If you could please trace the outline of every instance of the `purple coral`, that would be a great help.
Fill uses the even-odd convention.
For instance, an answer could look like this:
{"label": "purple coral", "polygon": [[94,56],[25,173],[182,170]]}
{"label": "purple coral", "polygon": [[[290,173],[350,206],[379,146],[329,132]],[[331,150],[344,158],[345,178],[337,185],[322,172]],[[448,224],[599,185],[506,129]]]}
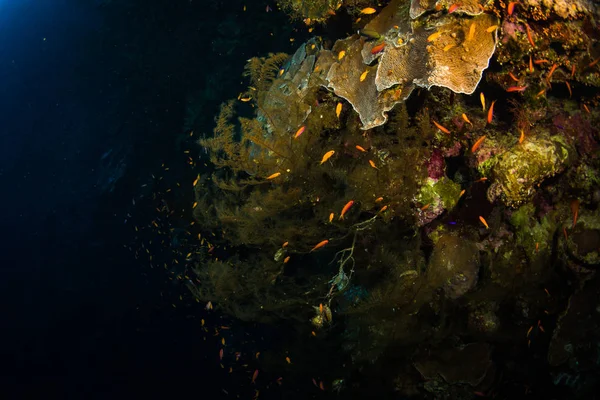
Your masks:
{"label": "purple coral", "polygon": [[445,162],[443,154],[440,149],[434,149],[427,163],[428,177],[437,180],[445,175]]}

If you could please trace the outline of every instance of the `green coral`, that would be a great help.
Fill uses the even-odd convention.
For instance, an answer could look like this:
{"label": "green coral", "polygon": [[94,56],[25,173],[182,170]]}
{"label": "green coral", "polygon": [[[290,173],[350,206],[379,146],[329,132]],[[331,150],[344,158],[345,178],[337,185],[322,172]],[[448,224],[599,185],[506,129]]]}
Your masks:
{"label": "green coral", "polygon": [[428,204],[433,208],[441,207],[447,210],[451,210],[457,204],[461,189],[460,185],[446,177],[443,177],[436,181],[430,178],[427,180],[426,184],[422,186],[417,197],[418,202],[425,205]]}

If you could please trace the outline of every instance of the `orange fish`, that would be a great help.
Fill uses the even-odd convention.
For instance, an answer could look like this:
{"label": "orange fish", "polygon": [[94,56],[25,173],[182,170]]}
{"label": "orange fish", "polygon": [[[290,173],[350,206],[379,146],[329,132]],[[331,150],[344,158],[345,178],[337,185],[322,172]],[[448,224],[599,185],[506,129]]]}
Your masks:
{"label": "orange fish", "polygon": [[323,240],[313,247],[310,251],[311,252],[320,248],[324,246],[330,242],[327,240]]}
{"label": "orange fish", "polygon": [[492,102],[488,111],[487,120],[488,123],[491,124],[493,119],[493,113],[494,105],[496,100],[492,101]]}
{"label": "orange fish", "polygon": [[224,359],[223,358],[224,353],[224,349],[220,349],[219,356],[220,360]]}
{"label": "orange fish", "polygon": [[529,59],[529,72],[532,73],[534,72],[534,66],[533,68],[532,58],[530,54]]}
{"label": "orange fish", "polygon": [[480,99],[482,106],[483,111],[485,111],[486,107],[486,103],[484,94],[482,91],[480,94]]}
{"label": "orange fish", "polygon": [[260,370],[256,369],[253,374],[251,383],[253,383],[254,384],[257,377],[258,377],[259,371]]}
{"label": "orange fish", "polygon": [[565,81],[565,83],[569,92],[569,97],[572,97],[572,90],[570,85],[568,81]]}
{"label": "orange fish", "polygon": [[465,113],[463,113],[462,116],[463,120],[471,125],[473,125]]}
{"label": "orange fish", "polygon": [[485,219],[481,216],[479,216],[479,219],[486,228],[487,229],[489,229],[489,227]]}
{"label": "orange fish", "polygon": [[441,31],[438,31],[428,36],[427,40],[428,42],[432,42],[439,38],[440,37],[442,33]]}
{"label": "orange fish", "polygon": [[573,227],[576,225],[578,217],[579,204],[579,200],[578,199],[574,199],[570,204],[573,215]]}
{"label": "orange fish", "polygon": [[283,243],[282,246],[284,248],[288,246],[289,242],[287,241]]}
{"label": "orange fish", "polygon": [[487,180],[489,178],[485,177],[483,177],[473,182],[476,183],[483,182]]}
{"label": "orange fish", "polygon": [[514,11],[514,8],[516,4],[516,2],[509,2],[507,8],[508,15],[512,15]]}
{"label": "orange fish", "polygon": [[375,55],[376,54],[380,53],[385,47],[385,42],[382,42],[381,44],[374,46],[371,50],[371,54]]}
{"label": "orange fish", "polygon": [[296,139],[304,132],[306,128],[305,126],[301,126],[297,131],[294,136],[294,139]]}
{"label": "orange fish", "polygon": [[383,197],[379,197],[376,199],[375,200],[376,203],[383,201]]}
{"label": "orange fish", "polygon": [[329,222],[331,223],[334,218],[335,214],[334,213],[330,213],[329,218]]}
{"label": "orange fish", "polygon": [[290,258],[290,256],[286,256],[288,257],[285,257],[284,262],[283,260],[284,264],[287,264],[289,262]]}
{"label": "orange fish", "polygon": [[464,189],[462,190],[461,191],[459,195],[459,198],[463,196],[466,190]]}
{"label": "orange fish", "polygon": [[319,310],[320,314],[323,314],[324,308],[322,303],[320,303],[319,306]]}
{"label": "orange fish", "polygon": [[371,15],[369,14],[374,14],[377,10],[371,7],[368,7],[363,9],[359,12],[362,14]]}
{"label": "orange fish", "polygon": [[385,205],[379,210],[379,213],[381,213],[385,211],[385,209],[386,211],[388,207],[389,206]]}
{"label": "orange fish", "polygon": [[346,204],[343,208],[340,215],[339,219],[341,220],[349,209],[350,209],[354,202],[355,201],[351,200],[346,203]]}
{"label": "orange fish", "polygon": [[339,118],[341,113],[342,109],[343,106],[341,102],[339,102],[336,106],[336,111],[335,109],[336,115],[336,117]]}
{"label": "orange fish", "polygon": [[527,37],[529,42],[534,49],[535,47],[535,43],[532,36],[531,30],[528,24],[525,24]]}
{"label": "orange fish", "polygon": [[321,165],[327,161],[335,152],[334,150],[329,150],[331,151],[326,152],[323,156],[321,161],[320,164]]}
{"label": "orange fish", "polygon": [[589,115],[590,111],[588,107],[584,102],[582,105],[585,110]]}
{"label": "orange fish", "polygon": [[432,120],[433,124],[441,131],[444,133],[449,134],[451,133],[448,129],[443,126],[435,121],[436,120]]}
{"label": "orange fish", "polygon": [[525,135],[523,130],[522,129],[520,133],[519,144],[520,144],[524,141]]}
{"label": "orange fish", "polygon": [[195,185],[197,184],[200,177],[198,174],[197,178],[193,181],[193,186],[197,186]]}
{"label": "orange fish", "polygon": [[362,146],[358,145],[356,145],[355,148],[360,151],[362,152],[366,152],[366,151]]}
{"label": "orange fish", "polygon": [[524,92],[527,88],[527,86],[511,86],[506,89],[506,92]]}
{"label": "orange fish", "polygon": [[421,211],[424,211],[428,209],[430,205],[429,203],[420,208]]}
{"label": "orange fish", "polygon": [[288,357],[285,358],[285,359],[288,364],[291,364],[291,359]]}
{"label": "orange fish", "polygon": [[538,60],[534,60],[533,63],[537,65],[543,64],[545,63],[549,63],[549,61],[544,59],[536,59]]}
{"label": "orange fish", "polygon": [[471,24],[469,30],[469,35],[468,33],[467,41],[471,41],[474,37],[475,31],[476,26],[474,22],[472,23]]}
{"label": "orange fish", "polygon": [[491,33],[495,31],[498,27],[498,25],[493,25],[486,29],[487,34],[488,33]]}
{"label": "orange fish", "polygon": [[549,81],[550,83],[550,80],[552,76],[552,75],[556,69],[557,68],[557,64],[553,64],[553,65],[550,70],[546,79],[548,83]]}
{"label": "orange fish", "polygon": [[588,63],[588,67],[590,67],[590,68],[594,66],[600,61],[600,57],[598,57],[589,64]]}
{"label": "orange fish", "polygon": [[266,180],[271,180],[276,178],[280,176],[282,174],[279,172],[277,172],[267,177]]}
{"label": "orange fish", "polygon": [[515,75],[511,72],[508,73],[508,74],[511,79],[516,82],[519,82],[519,79],[515,77]]}
{"label": "orange fish", "polygon": [[359,78],[360,82],[363,82],[366,78],[369,71],[370,70],[365,70],[360,76]]}
{"label": "orange fish", "polygon": [[471,152],[474,153],[480,146],[486,137],[486,135],[484,135],[478,139],[474,144],[472,147]]}
{"label": "orange fish", "polygon": [[455,3],[451,5],[448,9],[448,13],[452,13],[456,11],[460,5],[460,4]]}

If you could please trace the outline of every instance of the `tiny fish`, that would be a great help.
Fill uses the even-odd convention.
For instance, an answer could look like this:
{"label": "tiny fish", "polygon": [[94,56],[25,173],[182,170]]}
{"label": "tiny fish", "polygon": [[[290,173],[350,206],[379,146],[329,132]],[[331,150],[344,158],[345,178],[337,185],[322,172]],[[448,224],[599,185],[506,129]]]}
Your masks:
{"label": "tiny fish", "polygon": [[196,202],[194,202],[192,208],[195,208],[196,207],[198,203]]}
{"label": "tiny fish", "polygon": [[572,90],[570,85],[568,81],[565,81],[565,83],[569,92],[569,97],[572,97]]}
{"label": "tiny fish", "polygon": [[289,262],[290,258],[290,256],[286,256],[283,262],[285,263],[283,264],[287,264]]}
{"label": "tiny fish", "polygon": [[451,49],[455,47],[457,45],[453,43],[446,45],[443,49],[444,52],[446,52]]}
{"label": "tiny fish", "polygon": [[320,164],[321,165],[327,161],[335,152],[334,150],[329,150],[331,151],[326,152],[323,156],[321,161]]}
{"label": "tiny fish", "polygon": [[462,116],[463,120],[471,125],[473,125],[465,113],[463,113]]}
{"label": "tiny fish", "polygon": [[354,202],[355,201],[351,200],[346,203],[346,204],[343,208],[340,215],[339,219],[341,220],[349,209],[350,209]]}
{"label": "tiny fish", "polygon": [[320,242],[311,249],[310,252],[312,252],[324,246],[330,242],[328,240],[324,240]]}
{"label": "tiny fish", "polygon": [[288,357],[285,358],[285,359],[288,364],[291,364],[291,359]]}
{"label": "tiny fish", "polygon": [[199,174],[197,177],[193,182],[193,186],[195,187],[198,182],[200,178]]}
{"label": "tiny fish", "polygon": [[553,65],[550,70],[546,79],[549,83],[550,81],[550,80],[552,76],[552,75],[556,69],[557,68],[557,64],[553,64]]}
{"label": "tiny fish", "polygon": [[329,218],[329,222],[331,223],[335,216],[335,215],[334,213],[330,213]]}
{"label": "tiny fish", "polygon": [[532,36],[531,30],[528,24],[525,24],[527,37],[529,42],[534,49],[535,47],[535,43]]}
{"label": "tiny fish", "polygon": [[455,3],[453,4],[448,8],[448,12],[449,14],[455,12],[458,8],[461,5],[459,4]]}
{"label": "tiny fish", "polygon": [[527,89],[527,85],[525,86],[512,86],[507,88],[506,91],[507,92],[523,92]]}
{"label": "tiny fish", "polygon": [[507,9],[508,15],[512,15],[513,14],[516,3],[517,2],[509,2],[507,6]]}
{"label": "tiny fish", "polygon": [[534,72],[534,69],[531,54],[529,57],[529,72],[532,73]]}
{"label": "tiny fish", "polygon": [[487,135],[483,135],[482,137],[477,140],[474,144],[471,149],[472,154],[473,153],[480,147],[481,143],[485,140],[486,136]]}
{"label": "tiny fish", "polygon": [[250,96],[246,97],[243,97],[238,100],[241,100],[243,102],[248,102],[252,100],[252,97]]}
{"label": "tiny fish", "polygon": [[481,216],[479,216],[479,219],[486,228],[487,229],[489,229],[489,227],[485,219]]}
{"label": "tiny fish", "polygon": [[274,173],[266,178],[267,180],[271,180],[276,178],[280,176],[282,174],[279,172],[275,172],[277,173]]}
{"label": "tiny fish", "polygon": [[520,144],[524,141],[525,135],[523,130],[521,130],[520,133],[519,144]]}
{"label": "tiny fish", "polygon": [[341,102],[340,102],[336,105],[335,114],[336,112],[336,117],[339,119],[342,109],[343,106]]}
{"label": "tiny fish", "polygon": [[385,47],[385,42],[382,42],[381,44],[374,46],[371,50],[371,54],[377,54],[382,51]]}
{"label": "tiny fish", "polygon": [[493,101],[492,101],[491,105],[488,111],[487,120],[488,123],[491,124],[493,119],[493,113],[494,105],[496,100],[495,100]]}
{"label": "tiny fish", "polygon": [[475,23],[471,23],[469,30],[469,32],[468,36],[467,41],[471,41],[474,37],[475,31],[475,27],[476,29]]}
{"label": "tiny fish", "polygon": [[362,14],[364,14],[368,15],[373,14],[377,11],[376,9],[371,7],[368,7],[363,9],[359,12]]}
{"label": "tiny fish", "polygon": [[428,42],[432,42],[439,38],[440,37],[442,33],[441,31],[438,31],[428,36],[427,40]]}
{"label": "tiny fish", "polygon": [[344,57],[346,53],[344,50],[341,50],[338,54],[338,60],[341,60],[343,57],[344,59]]}
{"label": "tiny fish", "polygon": [[253,383],[254,384],[256,379],[257,379],[259,372],[259,371],[260,370],[256,369],[253,374],[251,383]]}
{"label": "tiny fish", "polygon": [[465,192],[465,188],[464,190],[463,188],[459,194],[459,198],[463,196]]}
{"label": "tiny fish", "polygon": [[377,197],[379,198],[375,199],[375,202],[378,203],[382,201],[383,201],[383,197]]}
{"label": "tiny fish", "polygon": [[451,133],[448,129],[443,126],[435,121],[436,120],[432,120],[433,124],[441,131],[444,133],[449,134]]}
{"label": "tiny fish", "polygon": [[507,73],[509,74],[509,76],[513,81],[518,82],[519,82],[519,79],[511,72]]}
{"label": "tiny fish", "polygon": [[493,25],[486,29],[487,34],[488,33],[491,33],[495,31],[498,27],[498,25]]}
{"label": "tiny fish", "polygon": [[481,92],[480,95],[480,99],[482,106],[483,111],[487,110],[486,109],[486,104],[485,97],[483,92]]}
{"label": "tiny fish", "polygon": [[362,146],[358,145],[356,145],[355,148],[360,151],[362,152],[366,152],[366,151]]}
{"label": "tiny fish", "polygon": [[385,209],[386,211],[388,207],[389,206],[385,205],[379,210],[379,213],[381,213],[385,211]]}
{"label": "tiny fish", "polygon": [[588,63],[588,67],[590,67],[590,68],[594,66],[600,61],[600,57],[598,57],[589,64]]}
{"label": "tiny fish", "polygon": [[219,355],[219,359],[221,360],[223,359],[224,351],[223,349],[220,349]]}
{"label": "tiny fish", "polygon": [[360,82],[363,82],[366,78],[369,71],[370,70],[365,70],[360,76]]}
{"label": "tiny fish", "polygon": [[306,128],[305,126],[301,126],[297,131],[294,136],[294,139],[296,139],[304,132]]}
{"label": "tiny fish", "polygon": [[426,211],[430,206],[429,202],[428,204],[425,205],[420,208],[421,211]]}
{"label": "tiny fish", "polygon": [[372,168],[377,169],[378,169],[376,165],[372,160],[368,160],[369,163]]}

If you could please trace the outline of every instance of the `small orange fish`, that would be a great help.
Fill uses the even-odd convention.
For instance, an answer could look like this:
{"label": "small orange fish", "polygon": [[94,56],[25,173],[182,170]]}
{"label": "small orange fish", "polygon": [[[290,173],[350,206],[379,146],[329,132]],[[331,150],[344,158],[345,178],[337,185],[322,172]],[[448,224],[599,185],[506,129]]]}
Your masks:
{"label": "small orange fish", "polygon": [[330,242],[328,240],[324,240],[320,242],[311,249],[310,252],[314,251],[324,246]]}
{"label": "small orange fish", "polygon": [[222,338],[221,342],[223,346],[224,344],[225,346],[225,338]]}
{"label": "small orange fish", "polygon": [[343,208],[340,215],[339,220],[343,219],[347,211],[351,208],[355,201],[351,200],[346,203],[346,204]]}
{"label": "small orange fish", "polygon": [[427,41],[428,42],[432,42],[434,41],[440,37],[442,33],[441,31],[438,31],[428,36]]}
{"label": "small orange fish", "polygon": [[195,208],[196,207],[198,203],[196,202],[194,202],[192,208]]}
{"label": "small orange fish", "polygon": [[529,42],[534,49],[535,47],[535,43],[533,39],[531,30],[528,24],[525,24],[527,37]]}
{"label": "small orange fish", "polygon": [[271,180],[276,178],[280,176],[282,174],[279,172],[277,172],[267,177],[266,180]]}
{"label": "small orange fish", "polygon": [[289,242],[287,241],[282,244],[282,248],[284,248],[288,246]]}
{"label": "small orange fish", "polygon": [[372,160],[368,160],[369,163],[372,168],[377,169],[378,169],[376,165]]}
{"label": "small orange fish", "polygon": [[577,223],[579,207],[580,204],[578,199],[576,199],[572,201],[570,205],[573,216],[573,227],[575,227],[576,223]]}
{"label": "small orange fish", "polygon": [[594,66],[600,61],[600,57],[598,57],[589,64],[588,63],[588,67],[590,67],[590,68]]}
{"label": "small orange fish", "polygon": [[432,120],[433,124],[441,131],[444,133],[449,134],[451,133],[448,129],[443,126],[435,121],[436,120]]}
{"label": "small orange fish", "polygon": [[459,4],[455,3],[453,4],[448,8],[448,12],[449,14],[455,12],[458,8],[461,5]]}
{"label": "small orange fish", "polygon": [[476,26],[474,22],[472,23],[471,24],[469,30],[469,35],[468,33],[467,41],[469,41],[473,40],[475,32],[475,30]]}
{"label": "small orange fish", "polygon": [[529,72],[532,73],[534,72],[534,69],[531,54],[529,57]]}
{"label": "small orange fish", "polygon": [[487,177],[483,177],[475,181],[473,182],[476,183],[487,181],[488,178]]}
{"label": "small orange fish", "polygon": [[320,381],[319,384],[319,388],[323,391],[325,391],[324,385],[322,381]]}
{"label": "small orange fish", "polygon": [[489,229],[489,227],[485,219],[481,216],[479,216],[479,219],[486,228],[487,229]]}
{"label": "small orange fish", "polygon": [[523,92],[527,89],[527,85],[525,86],[512,86],[507,88],[506,91],[507,92]]}
{"label": "small orange fish", "polygon": [[507,8],[508,15],[512,15],[513,14],[516,3],[517,2],[509,2]]}
{"label": "small orange fish", "polygon": [[287,264],[289,261],[291,257],[290,256],[286,256],[283,262],[285,263],[283,264]]}
{"label": "small orange fish", "polygon": [[198,182],[200,178],[199,174],[197,177],[193,182],[193,186],[195,187]]}
{"label": "small orange fish", "polygon": [[323,314],[324,308],[322,303],[320,303],[319,306],[319,310],[320,314]]}
{"label": "small orange fish", "polygon": [[585,110],[589,115],[590,111],[588,107],[584,102],[582,105]]}
{"label": "small orange fish", "polygon": [[456,44],[452,43],[447,45],[443,48],[443,51],[446,52],[456,46]]}
{"label": "small orange fish", "polygon": [[346,53],[344,50],[341,50],[338,54],[338,60],[341,60],[343,57],[344,59],[344,57]]}
{"label": "small orange fish", "polygon": [[480,99],[482,106],[483,111],[485,112],[486,108],[486,104],[485,97],[483,92],[481,92],[480,95]]}
{"label": "small orange fish", "polygon": [[538,60],[534,60],[533,63],[537,65],[546,64],[544,63],[549,63],[549,61],[544,59],[536,59]]}
{"label": "small orange fish", "polygon": [[547,82],[550,82],[550,80],[553,74],[557,67],[557,66],[556,62],[551,68],[546,79]]}
{"label": "small orange fish", "polygon": [[219,359],[222,360],[224,355],[224,349],[220,349],[219,355]]}
{"label": "small orange fish", "polygon": [[339,119],[342,109],[342,107],[343,107],[341,102],[339,102],[336,106],[336,111],[335,109],[336,117]]}
{"label": "small orange fish", "polygon": [[296,139],[304,132],[306,128],[305,126],[301,126],[297,131],[294,136],[294,139]]}
{"label": "small orange fish", "polygon": [[463,196],[465,192],[465,189],[461,190],[460,195],[459,193],[459,198]]}
{"label": "small orange fish", "polygon": [[256,369],[253,374],[251,383],[255,383],[257,376],[258,378],[259,371],[260,370]]}
{"label": "small orange fish", "polygon": [[359,12],[362,14],[371,15],[369,14],[374,14],[377,10],[371,7],[368,7],[363,9]]}
{"label": "small orange fish", "polygon": [[321,161],[320,164],[321,165],[327,161],[335,152],[334,150],[329,150],[331,151],[326,152],[323,156]]}
{"label": "small orange fish", "polygon": [[371,54],[375,55],[376,54],[380,53],[385,47],[385,42],[382,42],[381,44],[374,46],[371,50]]}
{"label": "small orange fish", "polygon": [[385,209],[386,211],[388,207],[389,206],[385,205],[379,210],[379,213],[381,213],[385,211]]}
{"label": "small orange fish", "polygon": [[291,364],[291,359],[288,357],[285,358],[285,359],[288,364]]}
{"label": "small orange fish", "polygon": [[427,204],[420,208],[421,211],[426,211],[430,206],[429,202],[428,204]]}
{"label": "small orange fish", "polygon": [[519,82],[519,79],[515,77],[515,75],[511,72],[507,73],[509,74],[509,76],[513,81],[518,82]]}
{"label": "small orange fish", "polygon": [[525,135],[523,130],[522,129],[520,133],[519,144],[520,144],[524,141]]}
{"label": "small orange fish", "polygon": [[356,145],[355,148],[360,151],[362,152],[366,152],[366,151],[362,146],[358,145]]}
{"label": "small orange fish", "polygon": [[331,223],[334,218],[335,214],[334,213],[330,213],[329,218],[329,222]]}
{"label": "small orange fish", "polygon": [[492,101],[492,102],[488,111],[487,120],[488,123],[491,124],[493,119],[493,113],[494,105],[496,100]]}
{"label": "small orange fish", "polygon": [[568,81],[565,81],[565,83],[569,92],[569,97],[572,97],[572,90],[570,85]]}
{"label": "small orange fish", "polygon": [[474,153],[481,145],[484,140],[485,140],[486,136],[487,135],[484,135],[478,139],[474,144],[471,149],[471,152]]}
{"label": "small orange fish", "polygon": [[377,197],[379,198],[375,199],[375,202],[378,203],[382,201],[383,201],[383,197]]}
{"label": "small orange fish", "polygon": [[360,76],[359,80],[361,81],[359,82],[363,82],[366,78],[368,74],[369,70],[365,70]]}
{"label": "small orange fish", "polygon": [[471,125],[473,125],[465,113],[463,113],[462,116],[463,120]]}
{"label": "small orange fish", "polygon": [[498,27],[498,25],[493,25],[486,29],[487,34],[488,33],[491,33],[495,31]]}

